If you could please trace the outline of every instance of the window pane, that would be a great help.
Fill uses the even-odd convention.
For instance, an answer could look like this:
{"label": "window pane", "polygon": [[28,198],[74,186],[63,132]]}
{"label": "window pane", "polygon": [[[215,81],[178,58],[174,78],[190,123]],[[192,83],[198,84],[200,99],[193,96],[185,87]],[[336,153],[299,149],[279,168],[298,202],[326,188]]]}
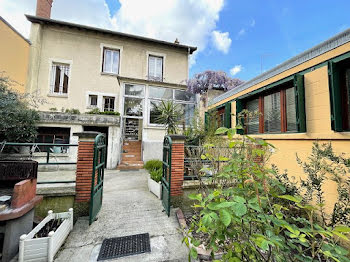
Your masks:
{"label": "window pane", "polygon": [[155,57],[151,56],[149,56],[148,74],[150,78],[151,78],[155,76],[155,65],[156,67]]}
{"label": "window pane", "polygon": [[124,108],[124,114],[130,116],[142,116],[143,107],[142,106],[142,99],[133,98],[125,97]]}
{"label": "window pane", "polygon": [[95,95],[90,95],[89,98],[90,102],[90,106],[97,106],[97,96]]}
{"label": "window pane", "polygon": [[182,90],[175,90],[175,100],[190,101],[195,101],[195,95],[189,92]]}
{"label": "window pane", "polygon": [[156,106],[158,106],[162,103],[159,101],[150,101],[150,123],[154,124],[158,124],[157,119],[157,118],[159,114],[157,109],[156,111]]}
{"label": "window pane", "polygon": [[142,85],[134,85],[126,84],[125,87],[125,95],[141,97],[145,96],[144,95],[144,86]]}
{"label": "window pane", "polygon": [[109,50],[105,49],[104,59],[104,63],[103,70],[105,72],[113,72],[111,71],[112,65],[112,52]]}
{"label": "window pane", "polygon": [[153,98],[166,99],[172,99],[173,97],[173,90],[169,88],[153,87],[151,86],[149,89],[149,97]]}
{"label": "window pane", "polygon": [[295,87],[286,89],[286,109],[287,127],[287,131],[297,131],[296,114],[295,94],[294,88]]}
{"label": "window pane", "polygon": [[269,133],[281,132],[281,120],[280,99],[280,92],[278,92],[264,97],[264,132]]}
{"label": "window pane", "polygon": [[183,120],[184,120],[186,125],[191,125],[192,123],[192,119],[194,118],[194,114],[195,106],[194,104],[178,104],[182,110],[183,112]]}
{"label": "window pane", "polygon": [[119,51],[114,50],[113,53],[113,61],[112,72],[116,74],[118,74],[119,60]]}
{"label": "window pane", "polygon": [[163,59],[159,57],[157,57],[156,60],[156,72],[155,76],[160,79],[162,79]]}
{"label": "window pane", "polygon": [[254,113],[253,117],[247,120],[247,132],[248,134],[252,134],[259,133],[259,112],[258,114],[259,108],[259,100],[258,98],[247,102],[246,105],[246,109],[251,112]]}
{"label": "window pane", "polygon": [[161,81],[163,80],[163,57],[149,56],[148,61],[148,77],[150,80]]}
{"label": "window pane", "polygon": [[115,98],[113,97],[104,97],[104,111],[114,111]]}

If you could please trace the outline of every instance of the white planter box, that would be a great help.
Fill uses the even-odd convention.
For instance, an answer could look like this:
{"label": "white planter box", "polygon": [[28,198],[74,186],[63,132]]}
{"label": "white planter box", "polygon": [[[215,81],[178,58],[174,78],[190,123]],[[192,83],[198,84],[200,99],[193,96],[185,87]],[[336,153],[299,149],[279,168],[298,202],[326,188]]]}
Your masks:
{"label": "white planter box", "polygon": [[[19,262],[39,262],[40,261],[47,262],[45,261],[52,262],[55,255],[73,228],[73,210],[71,207],[68,212],[58,213],[53,213],[52,209],[48,212],[48,216],[42,221],[27,235],[23,235],[20,237],[19,250]],[[33,238],[40,230],[42,228],[51,220],[60,218],[63,218],[64,220],[55,232],[49,232],[48,237],[37,238]]]}
{"label": "white planter box", "polygon": [[148,185],[149,191],[156,195],[160,200],[161,197],[161,182],[157,183],[157,182],[150,178],[150,175],[148,175]]}

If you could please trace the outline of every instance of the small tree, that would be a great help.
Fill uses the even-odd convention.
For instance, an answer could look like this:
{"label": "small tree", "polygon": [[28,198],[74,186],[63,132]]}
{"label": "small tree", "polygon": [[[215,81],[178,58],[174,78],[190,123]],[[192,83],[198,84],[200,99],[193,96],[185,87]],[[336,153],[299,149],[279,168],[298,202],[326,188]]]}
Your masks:
{"label": "small tree", "polygon": [[201,95],[202,100],[207,101],[207,94],[210,89],[215,89],[227,91],[232,89],[243,83],[240,79],[234,78],[229,77],[224,71],[218,71],[208,70],[201,73],[195,74],[194,77],[187,82],[188,90],[190,92]]}
{"label": "small tree", "polygon": [[19,95],[15,91],[10,90],[11,84],[11,80],[8,78],[0,75],[0,141],[21,142],[33,142],[37,134],[36,128],[36,124],[39,119],[38,113],[34,110],[29,108],[25,101],[21,99]]}
{"label": "small tree", "polygon": [[171,101],[162,101],[159,105],[155,104],[154,103],[155,109],[155,114],[157,115],[155,120],[157,123],[165,125],[167,129],[167,134],[176,134],[178,130],[178,127],[183,119],[183,110],[176,104]]}

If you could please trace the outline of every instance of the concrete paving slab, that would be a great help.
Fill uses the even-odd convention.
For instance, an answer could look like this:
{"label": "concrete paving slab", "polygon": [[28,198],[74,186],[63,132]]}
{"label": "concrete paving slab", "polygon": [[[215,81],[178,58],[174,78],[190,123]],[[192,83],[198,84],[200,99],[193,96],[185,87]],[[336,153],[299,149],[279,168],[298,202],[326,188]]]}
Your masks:
{"label": "concrete paving slab", "polygon": [[130,235],[135,234],[146,233],[150,233],[151,252],[107,261],[127,262],[142,261],[188,261],[188,250],[186,246],[181,243],[182,237],[177,220],[173,211],[169,217],[162,211],[163,209],[161,202],[158,198],[148,191],[147,182],[147,173],[143,170],[138,171],[106,171],[104,187],[103,204],[97,220],[89,227],[87,217],[79,218],[62,249],[57,255],[55,261],[60,262],[96,261],[103,239]]}

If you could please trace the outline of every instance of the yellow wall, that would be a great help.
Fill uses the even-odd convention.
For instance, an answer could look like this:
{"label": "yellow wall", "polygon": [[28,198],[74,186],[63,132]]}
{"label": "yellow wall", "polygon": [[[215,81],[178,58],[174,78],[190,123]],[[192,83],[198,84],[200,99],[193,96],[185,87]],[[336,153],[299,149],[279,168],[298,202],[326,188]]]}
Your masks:
{"label": "yellow wall", "polygon": [[30,44],[26,41],[17,33],[11,28],[2,20],[0,18],[0,34],[1,38],[0,45],[0,72],[3,72],[4,76],[9,77],[12,81],[12,88],[17,91],[24,93],[27,78],[28,62],[29,56]]}
{"label": "yellow wall", "polygon": [[[296,181],[305,176],[301,168],[296,161],[296,153],[304,162],[311,152],[313,142],[318,141],[321,143],[326,143],[331,141],[335,152],[339,154],[345,153],[350,158],[350,132],[334,132],[331,128],[330,103],[328,73],[328,67],[326,65],[304,74],[306,122],[307,128],[307,133],[264,134],[250,135],[253,137],[262,138],[276,147],[270,159],[270,163],[275,165],[282,171],[287,170],[290,177],[295,177]],[[216,104],[215,106],[223,103],[264,86],[316,65],[329,59],[350,51],[350,43],[339,47],[325,54],[267,80]],[[325,187],[326,192],[327,210],[330,211],[336,199],[337,195],[336,187],[333,181],[328,181]],[[236,112],[236,103],[234,100],[231,105],[231,112],[234,116]],[[236,118],[232,116],[232,126],[236,126]]]}

